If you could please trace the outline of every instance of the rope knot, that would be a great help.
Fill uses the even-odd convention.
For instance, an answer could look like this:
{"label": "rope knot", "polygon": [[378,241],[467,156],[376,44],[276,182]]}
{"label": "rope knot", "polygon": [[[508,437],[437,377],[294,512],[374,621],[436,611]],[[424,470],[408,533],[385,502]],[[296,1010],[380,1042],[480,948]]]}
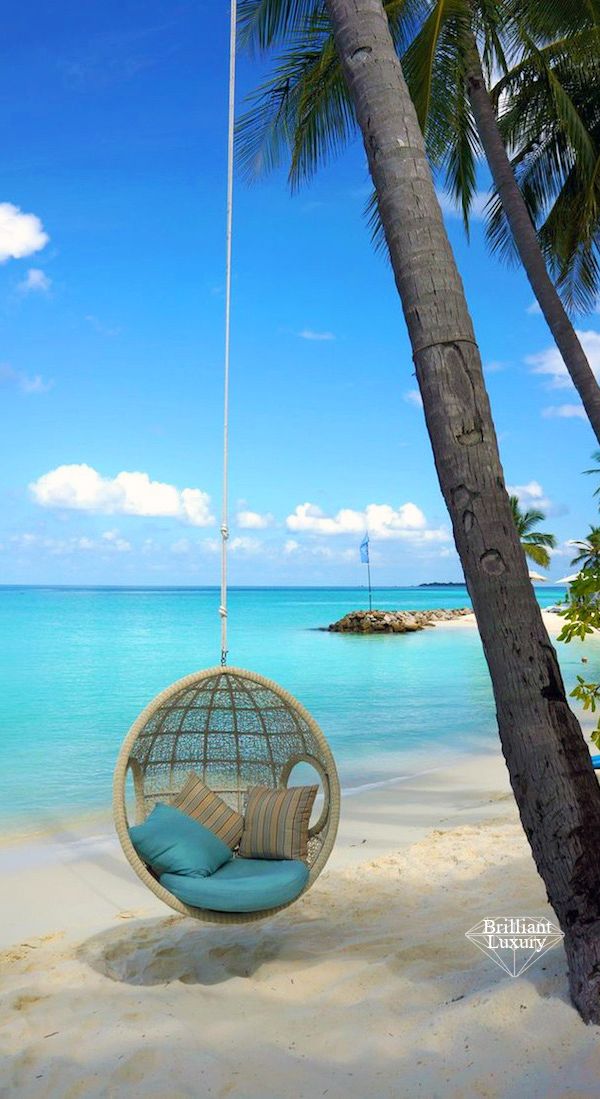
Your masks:
{"label": "rope knot", "polygon": [[227,540],[229,536],[229,529],[227,525],[223,524],[220,529],[220,530],[223,540]]}
{"label": "rope knot", "polygon": [[219,614],[223,619],[227,618],[227,609],[224,605],[220,605],[219,608]]}

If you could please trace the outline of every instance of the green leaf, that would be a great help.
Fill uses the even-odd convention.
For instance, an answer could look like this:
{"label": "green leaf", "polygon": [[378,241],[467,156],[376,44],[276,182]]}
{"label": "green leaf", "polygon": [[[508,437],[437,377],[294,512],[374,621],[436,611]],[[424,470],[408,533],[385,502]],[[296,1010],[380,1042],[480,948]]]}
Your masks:
{"label": "green leaf", "polygon": [[238,7],[238,32],[241,45],[250,48],[267,49],[305,24],[311,16],[324,14],[324,0],[240,0]]}

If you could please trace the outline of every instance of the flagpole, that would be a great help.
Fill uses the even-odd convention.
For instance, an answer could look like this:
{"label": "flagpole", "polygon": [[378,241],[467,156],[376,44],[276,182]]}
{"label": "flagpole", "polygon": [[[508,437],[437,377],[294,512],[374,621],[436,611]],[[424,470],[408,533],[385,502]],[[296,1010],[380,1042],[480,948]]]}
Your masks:
{"label": "flagpole", "polygon": [[371,581],[370,564],[369,541],[369,534],[367,530],[363,539],[360,545],[360,561],[367,564],[368,574],[369,604],[369,611],[372,611],[372,592]]}

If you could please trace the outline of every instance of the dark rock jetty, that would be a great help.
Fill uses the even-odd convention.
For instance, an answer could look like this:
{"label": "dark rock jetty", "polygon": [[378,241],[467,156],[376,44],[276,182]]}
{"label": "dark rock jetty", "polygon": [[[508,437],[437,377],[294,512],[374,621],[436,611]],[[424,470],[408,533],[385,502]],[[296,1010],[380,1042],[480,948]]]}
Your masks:
{"label": "dark rock jetty", "polygon": [[455,608],[453,609],[438,609],[423,611],[401,611],[359,610],[350,612],[342,618],[328,626],[328,631],[355,633],[391,633],[400,634],[418,631],[430,626],[434,626],[437,622],[444,622],[472,614],[471,608]]}

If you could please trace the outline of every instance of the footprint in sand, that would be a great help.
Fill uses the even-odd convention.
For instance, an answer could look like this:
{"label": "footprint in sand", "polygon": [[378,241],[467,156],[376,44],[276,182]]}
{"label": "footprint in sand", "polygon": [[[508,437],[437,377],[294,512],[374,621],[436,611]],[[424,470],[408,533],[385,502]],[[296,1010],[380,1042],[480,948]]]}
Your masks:
{"label": "footprint in sand", "polygon": [[37,1003],[49,999],[48,995],[20,994],[12,1003],[12,1009],[15,1011],[23,1011]]}

